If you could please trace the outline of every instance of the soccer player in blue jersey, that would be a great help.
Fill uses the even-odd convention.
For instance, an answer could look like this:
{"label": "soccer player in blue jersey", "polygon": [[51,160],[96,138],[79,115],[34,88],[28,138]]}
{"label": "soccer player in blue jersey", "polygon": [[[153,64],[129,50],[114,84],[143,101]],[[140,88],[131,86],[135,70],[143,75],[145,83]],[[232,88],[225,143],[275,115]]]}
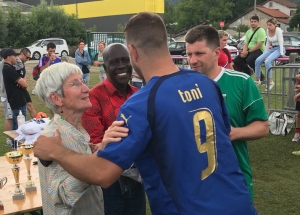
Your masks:
{"label": "soccer player in blue jersey", "polygon": [[[244,177],[238,166],[238,162],[229,139],[230,123],[220,89],[212,80],[197,72],[190,70],[179,70],[173,62],[167,46],[167,36],[164,23],[158,15],[151,13],[143,12],[132,17],[125,28],[126,40],[130,55],[132,65],[140,77],[144,78],[147,84],[124,103],[120,110],[118,119],[124,121],[124,126],[130,129],[128,135],[119,142],[106,145],[110,140],[106,137],[101,146],[106,146],[93,155],[81,155],[61,146],[61,141],[58,131],[54,137],[41,136],[35,143],[34,153],[39,159],[55,161],[72,175],[80,180],[106,188],[121,176],[123,171],[129,168],[134,161],[137,166],[141,175],[148,187],[147,194],[153,194],[161,189],[164,195],[164,187],[172,199],[179,214],[188,215],[198,214],[251,215],[257,214],[250,200],[249,194]],[[158,169],[164,186],[157,188],[158,183],[154,182],[151,173],[156,173]],[[150,204],[153,214],[165,214],[156,209],[155,203],[150,201]],[[114,126],[110,128],[111,133],[116,132],[121,128]],[[158,203],[158,207],[162,206]]]}

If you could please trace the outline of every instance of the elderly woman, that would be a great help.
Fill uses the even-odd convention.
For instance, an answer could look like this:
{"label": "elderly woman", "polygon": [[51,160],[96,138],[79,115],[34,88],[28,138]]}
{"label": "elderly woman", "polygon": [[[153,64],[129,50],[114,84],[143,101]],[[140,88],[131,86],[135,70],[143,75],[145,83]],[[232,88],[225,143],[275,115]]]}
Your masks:
{"label": "elderly woman", "polygon": [[[47,136],[54,136],[58,129],[62,139],[62,143],[65,147],[82,154],[92,154],[89,144],[90,137],[81,125],[80,120],[83,112],[92,106],[89,99],[89,89],[84,83],[82,77],[82,73],[78,66],[64,62],[50,66],[42,72],[36,86],[37,94],[55,114],[53,120],[47,126],[42,133]],[[41,161],[39,164],[39,169],[43,208],[44,214],[50,215],[51,214],[55,215],[74,214],[78,215],[95,214],[99,215],[104,214],[103,197],[101,188],[78,180],[69,174],[56,162],[49,163]]]}

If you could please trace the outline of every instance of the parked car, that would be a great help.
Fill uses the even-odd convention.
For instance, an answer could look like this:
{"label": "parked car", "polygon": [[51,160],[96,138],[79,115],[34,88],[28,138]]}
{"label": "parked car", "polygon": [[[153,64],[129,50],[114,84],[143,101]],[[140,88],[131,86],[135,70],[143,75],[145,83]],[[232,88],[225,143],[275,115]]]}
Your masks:
{"label": "parked car", "polygon": [[172,37],[167,37],[168,46],[170,43],[176,42],[175,39],[171,38]]}
{"label": "parked car", "polygon": [[233,46],[229,46],[228,44],[224,47],[226,48],[230,51],[231,55],[231,58],[234,59],[239,53],[237,48]]}
{"label": "parked car", "polygon": [[230,46],[237,47],[238,43],[236,40],[228,38],[227,40],[227,44]]}
{"label": "parked car", "polygon": [[59,56],[68,56],[69,52],[69,49],[67,43],[64,39],[58,38],[49,38],[45,39],[41,39],[37,41],[34,42],[27,47],[31,52],[31,57],[32,59],[39,60],[41,56],[47,54],[47,52],[46,48],[48,43],[53,42],[56,46],[56,54]]}
{"label": "parked car", "polygon": [[170,43],[168,47],[169,49],[169,51],[171,55],[182,56],[186,55],[186,45],[184,41],[178,41]]}

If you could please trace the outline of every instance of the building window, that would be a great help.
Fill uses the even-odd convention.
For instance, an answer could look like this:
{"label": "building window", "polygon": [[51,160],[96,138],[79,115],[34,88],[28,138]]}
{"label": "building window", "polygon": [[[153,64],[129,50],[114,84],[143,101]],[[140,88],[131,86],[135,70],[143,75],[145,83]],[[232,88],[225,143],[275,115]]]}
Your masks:
{"label": "building window", "polygon": [[273,1],[269,2],[269,7],[273,7],[273,2],[271,2]]}
{"label": "building window", "polygon": [[294,15],[296,11],[295,10],[291,10],[290,12],[290,16],[293,16]]}

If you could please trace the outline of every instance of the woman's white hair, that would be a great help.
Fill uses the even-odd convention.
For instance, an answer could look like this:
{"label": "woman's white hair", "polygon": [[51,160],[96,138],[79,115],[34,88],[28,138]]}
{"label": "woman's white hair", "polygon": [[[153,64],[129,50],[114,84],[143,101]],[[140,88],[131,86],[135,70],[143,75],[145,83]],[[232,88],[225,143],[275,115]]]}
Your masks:
{"label": "woman's white hair", "polygon": [[56,93],[61,96],[64,96],[63,87],[63,85],[66,79],[72,74],[78,74],[82,75],[82,72],[78,66],[76,65],[65,62],[61,62],[50,66],[42,71],[38,80],[35,88],[36,92],[40,99],[42,99],[48,107],[56,113],[57,113],[57,106],[51,101],[50,96],[51,93]]}

